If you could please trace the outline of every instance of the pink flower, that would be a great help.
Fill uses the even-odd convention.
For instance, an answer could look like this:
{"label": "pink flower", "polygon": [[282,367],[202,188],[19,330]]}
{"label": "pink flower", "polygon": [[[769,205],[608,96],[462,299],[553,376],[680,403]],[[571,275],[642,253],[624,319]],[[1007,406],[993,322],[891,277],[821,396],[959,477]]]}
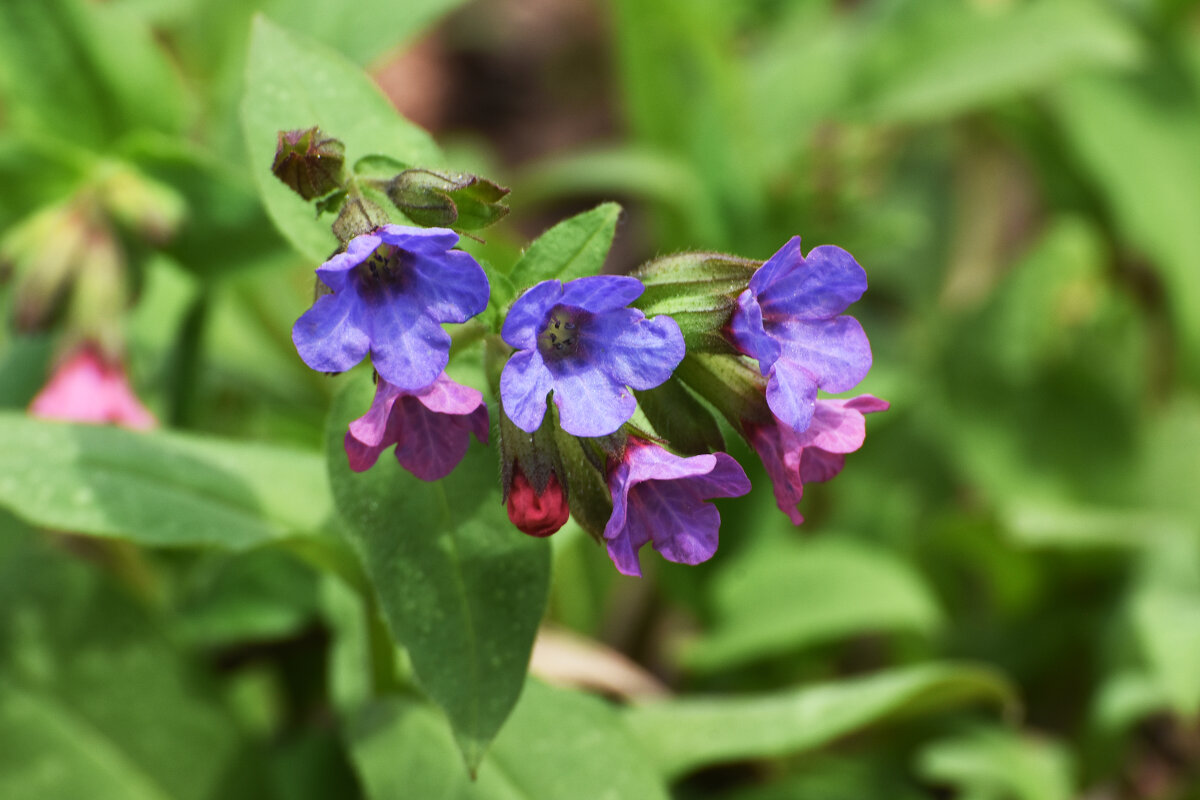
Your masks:
{"label": "pink flower", "polygon": [[488,437],[488,415],[481,393],[474,389],[456,383],[443,372],[431,384],[416,392],[406,391],[380,378],[372,405],[366,414],[350,424],[344,443],[351,470],[362,472],[374,465],[382,451],[395,443],[395,457],[401,465],[422,480],[433,481],[445,477],[456,467],[467,451],[471,432],[485,444]]}
{"label": "pink flower", "polygon": [[870,395],[861,395],[851,399],[817,400],[811,423],[803,433],[796,433],[792,426],[777,419],[766,425],[745,425],[749,440],[762,461],[772,481],[778,507],[797,525],[804,520],[796,506],[801,501],[804,483],[828,481],[837,475],[844,466],[844,454],[859,450],[865,439],[865,414],[889,409],[889,403]]}
{"label": "pink flower", "polygon": [[57,367],[51,379],[32,401],[29,412],[36,417],[99,424],[116,424],[132,429],[144,430],[156,427],[157,421],[133,393],[123,368],[118,364],[107,363],[93,346],[85,345]]}
{"label": "pink flower", "polygon": [[622,459],[609,464],[608,483],[614,509],[604,531],[608,552],[618,571],[626,575],[641,576],[638,552],[648,542],[669,561],[692,565],[708,560],[718,548],[719,511],[707,500],[720,497],[736,497],[748,493],[751,487],[743,468],[726,453],[705,454],[687,458],[674,455],[656,444],[639,438],[630,438]]}

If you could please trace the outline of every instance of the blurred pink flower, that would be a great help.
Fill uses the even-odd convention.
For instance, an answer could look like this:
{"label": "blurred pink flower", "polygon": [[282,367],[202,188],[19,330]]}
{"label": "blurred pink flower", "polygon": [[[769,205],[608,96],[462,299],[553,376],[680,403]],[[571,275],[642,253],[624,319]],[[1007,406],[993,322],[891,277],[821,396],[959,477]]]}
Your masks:
{"label": "blurred pink flower", "polygon": [[144,430],[156,427],[157,421],[133,393],[123,367],[118,364],[107,363],[94,346],[85,345],[58,366],[49,381],[32,401],[29,411],[34,417],[100,424],[117,424],[131,429]]}

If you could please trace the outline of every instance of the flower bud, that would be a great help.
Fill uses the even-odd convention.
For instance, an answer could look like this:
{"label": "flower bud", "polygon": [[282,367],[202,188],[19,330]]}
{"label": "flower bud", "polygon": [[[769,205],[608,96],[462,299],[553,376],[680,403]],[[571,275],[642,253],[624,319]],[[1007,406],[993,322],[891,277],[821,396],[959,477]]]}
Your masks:
{"label": "flower bud", "polygon": [[344,180],[344,144],[339,140],[326,136],[316,127],[303,130],[279,131],[276,155],[272,167],[274,175],[306,200],[311,200],[325,195],[341,187]]}
{"label": "flower bud", "polygon": [[510,520],[523,532],[540,537],[550,536],[565,523],[570,513],[567,488],[559,477],[564,468],[555,442],[554,429],[558,426],[549,413],[539,429],[531,434],[517,428],[508,417],[501,401],[499,416],[502,498],[506,504]]}
{"label": "flower bud", "polygon": [[425,169],[408,169],[395,176],[386,186],[387,196],[416,224],[431,227],[449,227],[462,230],[474,230],[490,226],[508,214],[509,208],[500,202],[510,190],[473,174],[444,172]]}
{"label": "flower bud", "polygon": [[0,245],[0,261],[14,273],[13,307],[12,316],[16,329],[23,332],[43,330],[59,312],[86,253],[90,236],[87,210],[77,202],[45,208],[11,230]]}
{"label": "flower bud", "polygon": [[566,523],[570,512],[565,491],[554,473],[550,473],[546,484],[540,493],[535,490],[518,465],[514,470],[506,501],[509,518],[516,527],[525,533],[537,537],[545,537],[554,533]]}
{"label": "flower bud", "polygon": [[99,183],[99,197],[106,211],[118,222],[137,232],[144,239],[155,244],[163,244],[171,239],[186,216],[186,203],[180,194],[171,187],[153,180],[125,165],[118,165],[111,168]]}
{"label": "flower bud", "polygon": [[732,349],[720,332],[729,320],[735,307],[736,298],[748,285],[750,279],[760,262],[725,254],[702,252],[670,255],[647,262],[630,273],[645,285],[645,291],[632,305],[641,310],[649,317],[664,314],[671,316],[680,326],[689,352],[709,352],[732,353]]}
{"label": "flower bud", "polygon": [[748,426],[770,424],[774,418],[765,397],[766,381],[759,372],[739,359],[725,356],[689,353],[677,369],[674,375],[724,416],[732,426],[744,435]]}

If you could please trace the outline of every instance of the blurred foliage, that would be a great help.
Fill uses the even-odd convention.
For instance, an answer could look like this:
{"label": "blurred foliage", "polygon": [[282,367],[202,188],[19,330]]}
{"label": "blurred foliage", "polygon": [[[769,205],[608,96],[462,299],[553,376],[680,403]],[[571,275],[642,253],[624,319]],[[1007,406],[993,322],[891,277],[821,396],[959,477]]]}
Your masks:
{"label": "blurred foliage", "polygon": [[[1200,107],[1200,6],[1190,0],[623,0],[543,3],[363,0],[350,6],[299,0],[48,0],[0,5],[0,235],[121,163],[175,190],[187,209],[176,237],[153,245],[121,232],[138,299],[124,325],[133,384],[169,430],[146,434],[33,421],[22,414],[64,344],[52,334],[0,336],[0,798],[725,798],[729,800],[1191,798],[1200,793]],[[340,431],[370,394],[363,371],[331,380],[303,368],[288,339],[292,322],[312,301],[311,269],[335,247],[327,227],[268,173],[276,130],[314,125],[346,141],[349,162],[381,152],[413,165],[479,170],[511,188],[512,214],[469,249],[487,263],[499,303],[571,248],[580,263],[623,272],[656,255],[703,248],[764,260],[791,236],[846,247],[867,269],[871,290],[853,310],[871,337],[876,365],[860,389],[892,401],[840,478],[806,490],[800,530],[776,510],[764,472],[735,444],[756,491],[724,503],[720,552],[698,568],[658,563],[642,582],[616,576],[604,554],[573,524],[545,543],[524,539],[502,519],[491,459],[480,446],[443,485],[420,485],[389,462],[351,476],[340,458]],[[628,699],[615,683],[608,699],[546,685],[524,668],[546,602],[545,619],[624,656],[665,683],[666,697]],[[441,103],[432,136],[397,113],[361,70],[383,82],[393,68]],[[462,348],[450,370],[462,381],[486,387],[478,349]],[[582,135],[560,135],[581,98],[601,115]],[[554,221],[594,206],[554,228],[518,261],[524,245]],[[524,141],[540,146],[536,157],[510,158]]]}

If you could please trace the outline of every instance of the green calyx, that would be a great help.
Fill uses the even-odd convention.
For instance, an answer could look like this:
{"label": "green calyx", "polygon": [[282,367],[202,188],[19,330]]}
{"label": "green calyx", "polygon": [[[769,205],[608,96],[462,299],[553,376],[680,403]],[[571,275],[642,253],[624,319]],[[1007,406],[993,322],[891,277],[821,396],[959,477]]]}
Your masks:
{"label": "green calyx", "polygon": [[645,293],[632,304],[650,317],[662,314],[670,315],[679,324],[690,352],[733,353],[732,349],[720,333],[732,315],[738,295],[745,290],[752,275],[761,264],[756,261],[726,254],[702,252],[675,254],[648,261],[630,273],[645,285]]}

